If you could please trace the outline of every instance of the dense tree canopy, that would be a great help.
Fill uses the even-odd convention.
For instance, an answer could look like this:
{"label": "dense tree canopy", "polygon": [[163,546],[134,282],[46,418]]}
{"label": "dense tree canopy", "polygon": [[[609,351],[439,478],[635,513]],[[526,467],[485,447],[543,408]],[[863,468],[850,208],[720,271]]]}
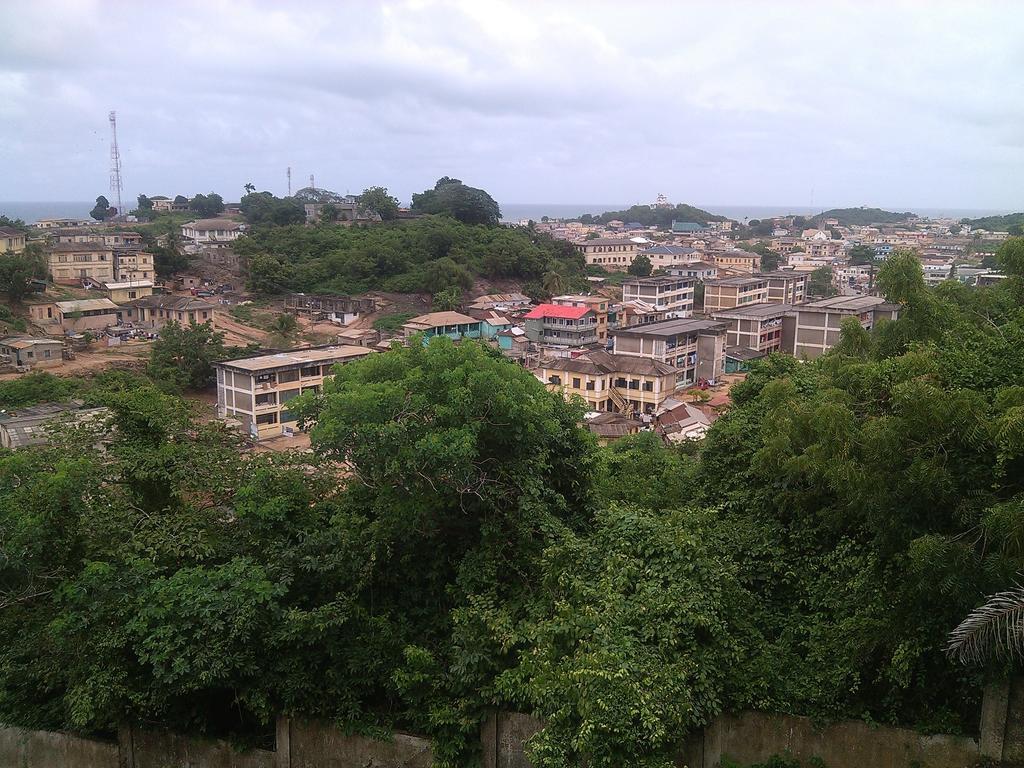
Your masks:
{"label": "dense tree canopy", "polygon": [[359,204],[369,211],[378,214],[382,220],[388,221],[396,218],[399,211],[399,201],[389,193],[387,188],[380,186],[375,186],[364,190],[358,199]]}
{"label": "dense tree canopy", "polygon": [[626,223],[636,222],[644,226],[656,226],[662,229],[668,229],[673,221],[706,224],[713,221],[725,222],[730,219],[686,204],[677,204],[676,206],[658,207],[647,205],[634,205],[628,209],[616,211],[607,211],[600,214],[585,214],[577,219],[586,224],[598,223],[603,224],[616,220]]}
{"label": "dense tree canopy", "polygon": [[21,253],[0,254],[0,291],[10,300],[16,302],[20,301],[31,292],[34,280],[46,279],[47,274],[47,267],[40,243],[29,243]]}
{"label": "dense tree canopy", "polygon": [[412,196],[412,210],[419,213],[448,215],[465,224],[497,225],[500,220],[500,208],[491,196],[483,190],[465,185],[461,181],[446,176],[438,180],[434,188]]}
{"label": "dense tree canopy", "polygon": [[450,287],[469,288],[475,276],[536,280],[553,268],[582,282],[584,262],[572,245],[528,230],[465,225],[444,217],[406,222],[392,222],[350,227],[289,227],[257,228],[236,242],[235,251],[248,257],[250,288],[267,294],[292,290],[355,293],[375,289],[403,292],[423,291],[436,293]]}
{"label": "dense tree canopy", "polygon": [[222,197],[216,193],[212,192],[206,195],[202,194],[197,194],[188,201],[190,210],[198,215],[206,217],[211,217],[223,212],[225,207]]}
{"label": "dense tree canopy", "polygon": [[[492,707],[520,707],[547,722],[528,748],[536,766],[668,766],[682,736],[722,711],[755,708],[910,725],[928,731],[976,732],[983,670],[961,666],[943,652],[946,635],[983,595],[1006,589],[1024,566],[1019,532],[1024,524],[1024,275],[1012,239],[998,253],[1007,284],[975,289],[950,281],[930,290],[913,255],[896,253],[878,271],[885,298],[903,304],[899,319],[868,330],[849,320],[835,349],[812,363],[772,354],[732,389],[733,405],[697,447],[674,448],[647,432],[600,450],[579,423],[583,411],[483,345],[438,338],[349,363],[317,394],[303,395],[294,406],[312,428],[312,456],[247,454],[220,425],[195,423],[178,399],[135,384],[85,393],[111,409],[111,425],[65,429],[53,445],[0,456],[0,722],[96,731],[133,719],[204,732],[266,733],[279,711],[330,719],[355,727],[400,726],[432,734],[438,763],[455,768],[471,761],[481,720]],[[32,393],[24,387],[0,394],[23,402]]]}

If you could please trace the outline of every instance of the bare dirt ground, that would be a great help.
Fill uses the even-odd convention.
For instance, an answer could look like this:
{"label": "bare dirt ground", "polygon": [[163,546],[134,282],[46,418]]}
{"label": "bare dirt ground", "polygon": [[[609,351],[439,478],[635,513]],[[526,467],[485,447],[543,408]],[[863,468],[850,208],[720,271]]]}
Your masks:
{"label": "bare dirt ground", "polygon": [[[51,373],[56,376],[69,377],[93,373],[109,368],[140,369],[145,366],[149,355],[149,342],[130,346],[125,345],[108,350],[101,348],[91,349],[87,352],[77,352],[74,360],[66,361],[60,366],[36,369]],[[11,380],[26,375],[19,373],[0,374],[0,380]]]}
{"label": "bare dirt ground", "polygon": [[225,343],[229,346],[244,346],[251,343],[267,345],[270,339],[270,334],[265,331],[243,324],[229,314],[228,307],[225,307],[217,313],[215,322],[216,330],[224,333]]}

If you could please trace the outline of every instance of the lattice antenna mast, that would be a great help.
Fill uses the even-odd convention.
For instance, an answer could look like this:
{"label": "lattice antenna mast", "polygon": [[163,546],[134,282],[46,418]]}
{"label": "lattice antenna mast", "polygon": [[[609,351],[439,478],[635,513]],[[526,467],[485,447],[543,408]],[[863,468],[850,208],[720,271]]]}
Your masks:
{"label": "lattice antenna mast", "polygon": [[309,180],[309,184],[310,188],[314,190],[316,189],[315,184],[314,175],[310,174]]}
{"label": "lattice antenna mast", "polygon": [[111,131],[111,135],[110,158],[111,162],[110,175],[110,188],[111,196],[116,199],[118,215],[123,217],[124,213],[122,201],[123,184],[121,172],[121,163],[117,137],[116,115],[116,111],[110,111],[109,116],[109,120]]}
{"label": "lattice antenna mast", "polygon": [[287,178],[288,197],[291,197],[292,193],[291,182],[291,169],[289,165],[286,172]]}

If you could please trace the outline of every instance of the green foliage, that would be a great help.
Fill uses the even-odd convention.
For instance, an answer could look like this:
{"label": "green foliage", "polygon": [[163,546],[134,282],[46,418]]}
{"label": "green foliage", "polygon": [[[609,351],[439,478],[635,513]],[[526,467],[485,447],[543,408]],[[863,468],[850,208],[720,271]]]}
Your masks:
{"label": "green foliage", "polygon": [[656,226],[661,229],[669,229],[673,221],[691,222],[705,225],[713,221],[729,221],[727,217],[716,215],[695,207],[685,204],[678,204],[674,207],[660,208],[644,205],[635,205],[626,210],[610,211],[599,214],[585,214],[577,219],[586,225],[595,223],[606,224],[611,221],[618,220],[625,222],[637,222],[644,226]]}
{"label": "green foliage", "polygon": [[90,211],[90,217],[98,221],[103,221],[116,215],[118,211],[111,207],[109,202],[105,196],[101,195],[96,198],[95,204],[94,208]]}
{"label": "green foliage", "polygon": [[47,276],[47,267],[40,243],[29,243],[21,253],[0,254],[0,291],[4,294],[13,302],[19,302],[32,291],[33,280],[41,280]]}
{"label": "green foliage", "polygon": [[227,358],[228,352],[224,345],[224,334],[214,330],[210,322],[185,326],[173,321],[165,325],[152,347],[149,371],[150,377],[168,392],[177,392],[186,389],[200,390],[208,386],[214,381],[214,369],[211,363]]}
{"label": "green foliage", "polygon": [[771,250],[768,243],[763,241],[760,241],[746,248],[748,251],[759,254],[761,257],[760,268],[762,272],[770,272],[778,269],[780,264],[781,258],[779,254]]}
{"label": "green foliage", "polygon": [[461,181],[446,176],[438,180],[433,189],[412,196],[412,211],[419,213],[448,215],[465,224],[497,225],[500,220],[500,210],[498,205],[489,194],[483,190],[464,185]]}
{"label": "green foliage", "polygon": [[646,255],[641,254],[636,256],[630,264],[627,269],[628,274],[639,277],[645,277],[650,275],[652,271],[652,264],[650,260]]}
{"label": "green foliage", "polygon": [[462,292],[458,287],[452,286],[433,295],[431,307],[432,311],[451,311],[459,309],[462,303]]}
{"label": "green foliage", "polygon": [[398,332],[408,320],[415,316],[413,313],[392,313],[376,318],[373,323],[374,329],[389,332]]}
{"label": "green foliage", "polygon": [[1012,227],[1024,225],[1024,212],[1019,212],[1003,215],[991,216],[970,220],[963,220],[961,223],[969,224],[973,229],[982,229],[990,232],[1007,231]]}
{"label": "green foliage", "polygon": [[399,221],[352,227],[258,227],[234,243],[236,252],[248,258],[250,288],[261,293],[279,293],[289,291],[311,291],[353,294],[378,289],[400,292],[439,292],[451,287],[468,289],[476,276],[536,280],[554,268],[568,278],[583,275],[583,259],[572,245],[529,230],[465,225],[448,218],[439,217],[413,221]]}
{"label": "green foliage", "polygon": [[358,199],[360,205],[370,211],[379,215],[381,219],[386,221],[396,219],[399,209],[399,201],[389,193],[386,187],[376,186],[365,189]]}
{"label": "green foliage", "polygon": [[[272,193],[264,191],[259,193],[251,192],[245,195],[240,202],[240,209],[250,225],[278,226],[299,225],[305,223],[306,218],[304,205],[294,198],[277,198]],[[327,218],[330,219],[330,211]]]}
{"label": "green foliage", "polygon": [[811,272],[808,282],[808,294],[821,297],[835,296],[837,292],[833,282],[833,269],[829,266],[823,266],[817,268]]}
{"label": "green foliage", "polygon": [[898,224],[913,218],[915,214],[908,212],[892,212],[877,208],[858,207],[852,208],[830,209],[819,214],[810,220],[813,225],[818,228],[825,219],[837,219],[843,226],[866,226],[874,224]]}
{"label": "green foliage", "polygon": [[27,233],[29,228],[25,221],[19,218],[12,218],[4,214],[0,214],[0,227],[12,228]]}
{"label": "green foliage", "polygon": [[76,380],[57,377],[45,371],[35,371],[26,375],[6,381],[0,381],[0,409],[17,408],[36,404],[42,402],[60,401],[68,399],[80,390]]}
{"label": "green foliage", "polygon": [[197,194],[188,201],[190,210],[199,215],[205,217],[212,217],[224,212],[224,203],[222,197],[216,193],[212,192],[206,195],[202,194]]}

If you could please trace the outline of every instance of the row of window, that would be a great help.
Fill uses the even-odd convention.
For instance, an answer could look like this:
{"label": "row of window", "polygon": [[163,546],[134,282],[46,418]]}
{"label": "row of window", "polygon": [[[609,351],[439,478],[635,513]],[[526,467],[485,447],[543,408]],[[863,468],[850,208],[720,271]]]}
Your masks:
{"label": "row of window", "polygon": [[[622,377],[620,377],[614,380],[614,386],[621,389],[638,390],[648,392],[654,392],[654,383],[651,381],[643,381],[634,379],[628,380]],[[571,384],[566,384],[572,389],[590,391],[600,391],[604,389],[605,382],[602,378],[596,381],[597,387],[594,380],[589,380],[584,385],[580,377],[571,377]],[[561,375],[554,374],[548,377],[548,384],[562,386]]]}

